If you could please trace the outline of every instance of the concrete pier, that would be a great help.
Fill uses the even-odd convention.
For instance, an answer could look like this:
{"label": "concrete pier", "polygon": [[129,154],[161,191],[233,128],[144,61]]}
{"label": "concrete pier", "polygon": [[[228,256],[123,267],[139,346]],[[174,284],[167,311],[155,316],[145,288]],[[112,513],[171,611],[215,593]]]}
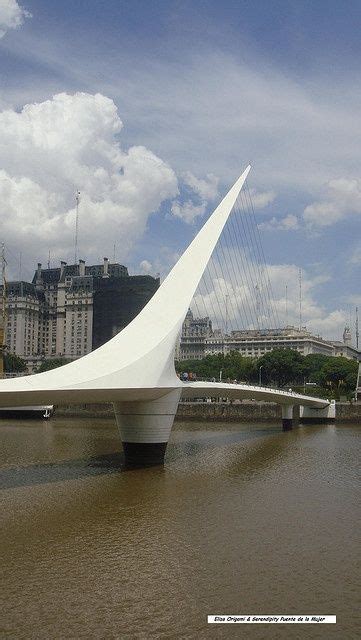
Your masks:
{"label": "concrete pier", "polygon": [[293,405],[282,405],[282,425],[283,431],[287,431],[292,430],[293,426]]}
{"label": "concrete pier", "polygon": [[335,400],[331,400],[330,404],[324,408],[317,408],[306,406],[300,406],[300,423],[327,423],[335,421],[336,415],[336,405]]}
{"label": "concrete pier", "polygon": [[114,409],[116,420],[123,446],[126,465],[132,467],[160,465],[164,463],[164,457],[177,409],[180,396],[180,390],[174,390],[158,399],[145,402],[130,402],[114,403]]}

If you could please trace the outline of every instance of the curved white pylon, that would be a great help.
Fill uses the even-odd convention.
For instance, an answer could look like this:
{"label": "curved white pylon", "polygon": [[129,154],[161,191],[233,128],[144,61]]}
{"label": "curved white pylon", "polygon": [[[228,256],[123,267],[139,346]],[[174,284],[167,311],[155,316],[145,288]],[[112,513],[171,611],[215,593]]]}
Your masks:
{"label": "curved white pylon", "polygon": [[94,402],[154,399],[182,385],[174,371],[174,348],[187,310],[214,248],[250,170],[249,165],[207,221],[149,302],[134,320],[110,341],[86,356],[53,371],[0,382],[0,406],[64,402]]}

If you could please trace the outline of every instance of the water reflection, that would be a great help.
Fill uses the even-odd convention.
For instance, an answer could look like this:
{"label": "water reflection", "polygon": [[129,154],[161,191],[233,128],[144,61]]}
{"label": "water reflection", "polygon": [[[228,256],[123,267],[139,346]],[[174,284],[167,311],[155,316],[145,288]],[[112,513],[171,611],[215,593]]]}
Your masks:
{"label": "water reflection", "polygon": [[[60,421],[34,422],[29,426],[29,422],[12,424],[6,423],[2,425],[9,439],[13,438],[16,444],[17,438],[35,441],[38,455],[44,452],[47,454],[56,451],[57,455],[71,452],[77,439],[79,425],[81,430],[81,443],[88,457],[66,459],[61,461],[28,464],[12,466],[0,469],[0,488],[4,489],[77,479],[111,473],[127,472],[122,451],[89,456],[90,450],[89,437],[94,449],[98,446],[94,431],[99,435],[100,426],[95,426],[92,421],[80,419],[76,424],[72,421],[72,429],[62,418]],[[176,439],[169,444],[166,459],[166,465],[180,457],[191,466],[193,457],[208,449],[214,449],[266,437],[269,439],[271,433],[280,433],[280,427],[239,427],[239,432],[235,426],[231,432],[222,432],[222,425],[213,425],[213,429],[219,429],[220,431],[212,433],[201,428],[197,433],[197,425],[193,424],[194,428],[190,438],[183,441]],[[260,460],[263,459],[264,452],[269,446],[266,442],[261,447]],[[106,429],[102,436],[107,436],[107,430],[112,429],[110,421],[105,421]],[[283,448],[282,444],[286,439],[277,439],[279,450]],[[115,443],[109,440],[110,446]],[[106,438],[102,438],[103,445]]]}
{"label": "water reflection", "polygon": [[124,469],[124,457],[122,453],[113,453],[85,459],[68,460],[58,463],[52,463],[36,464],[15,468],[0,470],[0,488],[5,489],[17,487],[35,485],[45,483],[72,480],[109,473],[119,472]]}

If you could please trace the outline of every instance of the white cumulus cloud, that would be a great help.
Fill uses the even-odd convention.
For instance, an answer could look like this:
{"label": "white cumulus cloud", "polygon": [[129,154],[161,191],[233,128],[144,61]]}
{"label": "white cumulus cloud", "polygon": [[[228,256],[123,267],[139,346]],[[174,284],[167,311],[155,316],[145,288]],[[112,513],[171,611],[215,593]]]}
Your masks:
{"label": "white cumulus cloud", "polygon": [[203,216],[207,208],[208,203],[213,201],[218,195],[218,184],[219,180],[214,174],[207,174],[205,178],[198,178],[189,171],[182,173],[182,182],[186,192],[190,197],[183,201],[179,200],[174,201],[171,207],[171,213],[176,217],[181,219],[188,224],[192,224],[199,217]]}
{"label": "white cumulus cloud", "polygon": [[312,227],[323,227],[332,225],[345,218],[350,215],[361,215],[361,179],[338,178],[328,182],[319,201],[314,202],[305,208],[303,215],[306,224]]}
{"label": "white cumulus cloud", "polygon": [[192,224],[197,218],[202,216],[205,212],[206,208],[206,203],[204,202],[199,205],[195,205],[190,199],[184,203],[180,203],[178,200],[174,202],[171,207],[171,211],[174,216],[181,219],[188,224]]}
{"label": "white cumulus cloud", "polygon": [[16,0],[0,0],[0,38],[2,38],[9,29],[16,29],[24,23],[25,18],[29,18],[32,17],[30,12],[25,9],[18,4]]}
{"label": "white cumulus cloud", "polygon": [[194,176],[191,172],[187,171],[182,176],[184,183],[196,194],[204,201],[212,201],[217,197],[218,193],[218,188],[219,178],[212,174],[207,174],[204,179],[200,179]]}
{"label": "white cumulus cloud", "polygon": [[297,230],[299,227],[299,221],[297,216],[289,213],[286,217],[280,218],[273,217],[267,222],[263,222],[258,225],[260,229],[269,230],[286,231],[293,230]]}
{"label": "white cumulus cloud", "polygon": [[112,100],[100,94],[76,93],[72,95],[63,93],[41,103],[28,104],[19,112],[7,110],[0,113],[0,153],[2,160],[0,175],[0,217],[2,228],[2,239],[16,245],[23,251],[25,247],[33,259],[51,250],[53,258],[71,259],[73,252],[75,221],[75,192],[80,190],[79,221],[79,249],[82,256],[93,260],[110,252],[115,240],[120,250],[122,260],[126,257],[136,239],[144,232],[149,215],[157,210],[163,201],[174,198],[178,192],[177,178],[171,168],[144,146],[135,146],[123,151],[119,141],[122,123]]}
{"label": "white cumulus cloud", "polygon": [[139,265],[142,272],[146,274],[147,274],[151,273],[152,269],[152,263],[149,261],[145,259],[146,260],[141,261],[140,265]]}
{"label": "white cumulus cloud", "polygon": [[276,197],[276,193],[273,191],[257,191],[256,189],[252,188],[250,192],[252,202],[255,209],[262,209],[270,204],[274,201]]}

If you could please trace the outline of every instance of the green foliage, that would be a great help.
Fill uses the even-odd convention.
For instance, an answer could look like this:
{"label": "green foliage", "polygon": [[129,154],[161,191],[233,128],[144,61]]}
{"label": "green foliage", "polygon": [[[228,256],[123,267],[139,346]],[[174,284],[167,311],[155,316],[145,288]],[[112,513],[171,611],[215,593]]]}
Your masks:
{"label": "green foliage", "polygon": [[213,379],[219,380],[220,373],[222,370],[222,381],[229,379],[247,382],[256,380],[258,375],[257,371],[256,361],[251,358],[243,357],[238,351],[233,351],[228,354],[209,355],[201,360],[191,360],[176,362],[176,369],[179,373],[183,371],[191,372],[196,374],[198,378]]}
{"label": "green foliage", "polygon": [[317,385],[318,386],[307,386],[301,385],[293,385],[292,390],[297,393],[304,394],[308,396],[317,397],[317,398],[334,399],[333,393],[329,390]]}
{"label": "green foliage", "polygon": [[337,398],[341,395],[347,394],[355,389],[357,380],[358,363],[356,361],[347,359],[343,357],[338,357],[334,358],[329,358],[322,367],[319,373],[319,383],[323,388],[327,388],[334,393],[335,397]]}
{"label": "green foliage", "polygon": [[72,361],[64,358],[55,358],[57,359],[47,360],[43,360],[37,371],[39,373],[51,370],[62,366]]}
{"label": "green foliage", "polygon": [[188,360],[175,363],[177,372],[191,372],[196,374],[197,378],[219,380],[220,371],[222,371],[222,380],[237,380],[241,382],[255,383],[259,382],[259,372],[261,367],[261,376],[262,384],[279,387],[290,386],[303,394],[305,382],[316,382],[318,387],[306,387],[305,394],[338,399],[340,395],[351,395],[355,389],[357,376],[358,365],[356,361],[340,357],[333,357],[320,354],[311,354],[303,357],[297,350],[286,348],[284,349],[274,349],[257,360],[242,356],[238,351],[233,351],[226,355],[220,354],[207,356],[201,360]]}
{"label": "green foliage", "polygon": [[20,357],[16,355],[11,353],[7,353],[3,358],[4,364],[4,371],[7,373],[11,373],[26,372],[27,370],[26,362]]}
{"label": "green foliage", "polygon": [[275,349],[267,353],[258,360],[258,368],[262,367],[262,381],[268,384],[274,384],[279,387],[282,387],[286,384],[292,384],[302,381],[303,375],[303,365],[304,357],[298,351],[287,348],[283,349]]}
{"label": "green foliage", "polygon": [[322,368],[328,361],[331,358],[327,355],[315,353],[317,354],[310,354],[305,356],[303,360],[303,374],[308,382],[319,382],[319,375]]}

